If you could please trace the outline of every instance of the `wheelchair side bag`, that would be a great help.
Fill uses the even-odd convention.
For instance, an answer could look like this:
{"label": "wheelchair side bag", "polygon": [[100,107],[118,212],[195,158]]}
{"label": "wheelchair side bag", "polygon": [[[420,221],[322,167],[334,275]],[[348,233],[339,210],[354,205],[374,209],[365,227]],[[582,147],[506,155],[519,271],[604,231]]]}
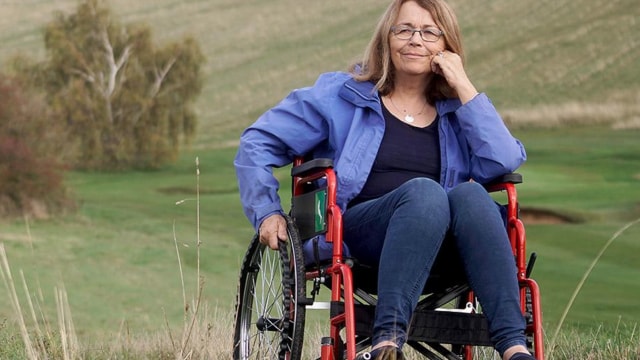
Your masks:
{"label": "wheelchair side bag", "polygon": [[320,188],[294,197],[292,200],[291,215],[298,229],[301,239],[305,240],[324,233],[327,231],[326,215],[327,201],[327,188]]}

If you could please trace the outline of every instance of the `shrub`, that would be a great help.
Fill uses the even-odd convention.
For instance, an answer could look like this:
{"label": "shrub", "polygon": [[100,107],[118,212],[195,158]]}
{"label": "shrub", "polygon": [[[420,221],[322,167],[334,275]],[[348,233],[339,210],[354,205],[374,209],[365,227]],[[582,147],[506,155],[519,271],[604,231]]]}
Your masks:
{"label": "shrub", "polygon": [[36,95],[30,96],[30,92],[16,79],[0,75],[0,216],[5,217],[29,215],[39,218],[48,217],[52,211],[62,211],[74,208],[75,206],[63,182],[64,169],[60,163],[62,151],[56,151],[62,148],[64,139],[57,137],[62,134],[57,132],[55,126],[46,126],[46,108],[38,99]]}

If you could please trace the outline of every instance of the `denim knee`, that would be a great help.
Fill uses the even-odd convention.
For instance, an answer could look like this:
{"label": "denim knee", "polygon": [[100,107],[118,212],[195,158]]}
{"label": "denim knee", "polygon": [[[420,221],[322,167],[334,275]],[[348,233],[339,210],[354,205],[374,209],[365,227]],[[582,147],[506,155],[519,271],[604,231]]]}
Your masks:
{"label": "denim knee", "polygon": [[460,184],[451,190],[448,195],[450,207],[452,214],[471,216],[484,213],[487,211],[497,211],[498,208],[495,202],[486,190],[481,184],[473,182],[468,182]]}
{"label": "denim knee", "polygon": [[475,199],[484,197],[488,194],[485,188],[481,184],[474,182],[465,182],[458,185],[451,190],[448,195],[451,203],[456,203],[465,202],[471,199]]}
{"label": "denim knee", "polygon": [[434,210],[441,211],[447,213],[449,212],[449,201],[446,193],[440,184],[428,178],[415,178],[406,182],[397,189],[400,193],[401,199],[399,205],[409,205],[418,217],[426,215],[432,215]]}

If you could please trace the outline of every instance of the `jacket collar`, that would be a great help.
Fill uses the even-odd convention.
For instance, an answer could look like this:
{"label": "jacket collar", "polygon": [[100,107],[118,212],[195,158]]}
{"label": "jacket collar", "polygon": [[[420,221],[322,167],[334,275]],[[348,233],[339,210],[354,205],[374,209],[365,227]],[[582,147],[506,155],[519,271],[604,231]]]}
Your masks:
{"label": "jacket collar", "polygon": [[344,83],[339,92],[339,96],[343,99],[350,102],[359,107],[373,107],[380,103],[379,95],[375,88],[374,84],[370,82],[363,82],[350,78]]}
{"label": "jacket collar", "polygon": [[[344,83],[339,92],[339,96],[343,99],[359,107],[373,107],[380,103],[379,95],[373,83],[368,81],[364,82],[358,81],[351,77]],[[437,101],[436,105],[438,113],[442,115],[447,113],[454,112],[461,106],[459,99],[445,99],[447,100]]]}
{"label": "jacket collar", "polygon": [[436,106],[438,114],[443,115],[441,114],[446,114],[451,112],[455,112],[461,105],[461,102],[457,99],[445,99],[447,100],[438,101],[436,102]]}

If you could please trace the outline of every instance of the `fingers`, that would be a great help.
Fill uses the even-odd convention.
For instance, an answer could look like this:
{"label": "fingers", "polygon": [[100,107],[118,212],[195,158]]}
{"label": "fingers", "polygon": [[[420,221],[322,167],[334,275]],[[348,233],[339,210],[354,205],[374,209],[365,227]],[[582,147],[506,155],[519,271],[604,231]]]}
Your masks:
{"label": "fingers", "polygon": [[266,245],[273,250],[277,250],[279,247],[279,241],[280,241],[277,230],[273,230],[268,227],[261,227],[259,234],[259,239],[262,244]]}
{"label": "fingers", "polygon": [[276,214],[268,217],[264,220],[260,226],[259,231],[259,241],[264,244],[275,250],[279,248],[279,241],[287,240],[287,226],[286,221],[282,215]]}
{"label": "fingers", "polygon": [[457,54],[447,51],[440,51],[434,55],[431,62],[432,71],[436,73],[445,77],[449,82],[448,76],[451,76],[460,71],[464,72],[462,65],[461,58]]}
{"label": "fingers", "polygon": [[435,61],[435,57],[434,57],[431,62],[431,71],[436,74],[441,75],[443,75],[441,68],[439,63]]}
{"label": "fingers", "polygon": [[282,241],[288,240],[287,239],[288,237],[286,219],[285,221],[284,217],[281,217],[281,221],[282,220],[279,227],[278,228],[278,239]]}
{"label": "fingers", "polygon": [[448,51],[441,51],[432,56],[431,67],[433,72],[444,77],[447,82],[457,93],[463,104],[471,100],[477,93],[477,91],[469,79],[465,71],[462,60],[458,54]]}

